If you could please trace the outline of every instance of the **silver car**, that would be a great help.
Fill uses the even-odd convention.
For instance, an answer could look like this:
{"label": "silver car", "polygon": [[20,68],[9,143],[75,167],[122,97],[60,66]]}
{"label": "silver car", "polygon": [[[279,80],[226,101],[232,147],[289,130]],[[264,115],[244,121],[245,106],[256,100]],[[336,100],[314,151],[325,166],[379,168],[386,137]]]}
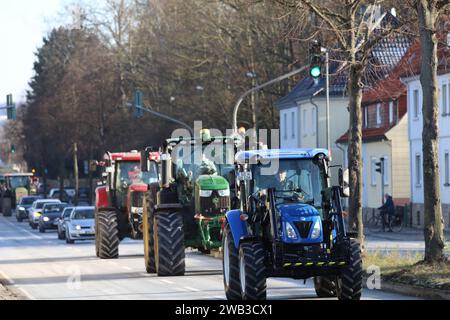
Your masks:
{"label": "silver car", "polygon": [[95,240],[95,219],[94,215],[95,207],[75,207],[70,215],[69,219],[65,221],[66,239],[66,243],[71,244],[75,243],[76,240]]}
{"label": "silver car", "polygon": [[70,216],[74,208],[75,207],[66,207],[57,221],[57,226],[58,230],[57,235],[58,233],[58,239],[61,240],[65,240],[66,238],[66,221],[68,221],[70,220]]}
{"label": "silver car", "polygon": [[29,224],[32,229],[37,229],[39,224],[39,220],[42,214],[43,210],[45,204],[50,203],[61,203],[61,201],[60,200],[52,199],[42,199],[40,200],[36,200],[28,211],[28,216]]}

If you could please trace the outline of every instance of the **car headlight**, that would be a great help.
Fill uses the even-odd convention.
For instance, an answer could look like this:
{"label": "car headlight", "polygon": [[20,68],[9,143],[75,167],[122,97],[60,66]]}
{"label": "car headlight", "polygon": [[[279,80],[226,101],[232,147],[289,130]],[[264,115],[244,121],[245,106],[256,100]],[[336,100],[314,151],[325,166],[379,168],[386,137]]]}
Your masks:
{"label": "car headlight", "polygon": [[38,218],[43,214],[40,212],[35,212],[34,215],[37,219]]}
{"label": "car headlight", "polygon": [[315,221],[317,222],[314,225],[314,226],[311,236],[312,239],[317,239],[321,237],[321,225],[319,221]]}
{"label": "car headlight", "polygon": [[298,238],[295,230],[292,225],[288,222],[287,221],[285,225],[286,233],[286,234],[289,239],[296,240]]}
{"label": "car headlight", "polygon": [[212,190],[200,190],[200,197],[206,197],[204,198],[211,197],[213,192]]}
{"label": "car headlight", "polygon": [[48,222],[51,220],[47,217],[44,217],[43,220],[44,222]]}
{"label": "car headlight", "polygon": [[81,231],[81,226],[78,225],[74,228],[79,231],[80,229]]}
{"label": "car headlight", "polygon": [[220,197],[229,197],[230,195],[230,190],[228,189],[224,189],[226,190],[219,190],[218,193]]}
{"label": "car headlight", "polygon": [[18,210],[21,211],[25,211],[25,208],[23,207],[18,207]]}

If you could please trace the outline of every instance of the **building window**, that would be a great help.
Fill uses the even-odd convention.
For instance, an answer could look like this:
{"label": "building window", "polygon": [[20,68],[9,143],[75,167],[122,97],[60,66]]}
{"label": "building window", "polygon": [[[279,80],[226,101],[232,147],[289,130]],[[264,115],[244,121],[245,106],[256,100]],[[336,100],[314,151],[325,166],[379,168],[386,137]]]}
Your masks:
{"label": "building window", "polygon": [[421,156],[420,154],[416,154],[415,159],[415,174],[416,186],[419,187],[422,185],[422,165]]}
{"label": "building window", "polygon": [[284,122],[283,120],[284,124],[283,126],[284,128],[284,140],[287,140],[288,138],[288,129],[287,124],[288,126],[287,119],[287,113],[284,113]]}
{"label": "building window", "polygon": [[442,100],[442,115],[444,116],[448,114],[449,112],[448,108],[449,106],[448,98],[449,92],[447,91],[447,87],[449,87],[445,84],[443,85],[442,86],[441,94]]}
{"label": "building window", "polygon": [[378,172],[376,170],[376,166],[377,160],[376,158],[372,158],[371,161],[371,184],[372,186],[376,186],[377,184],[377,176]]}
{"label": "building window", "polygon": [[364,124],[367,129],[369,127],[368,122],[368,107],[366,107],[368,106],[364,107]]}
{"label": "building window", "polygon": [[385,156],[383,157],[384,159],[384,185],[387,186],[389,185],[390,179],[390,170],[389,157]]}
{"label": "building window", "polygon": [[449,153],[447,150],[444,155],[444,180],[445,186],[450,186],[450,158]]}
{"label": "building window", "polygon": [[391,125],[394,121],[394,103],[392,100],[389,104],[389,122]]}
{"label": "building window", "polygon": [[376,109],[376,119],[377,127],[379,127],[381,125],[382,121],[381,108],[381,104],[377,104]]}
{"label": "building window", "polygon": [[295,122],[295,112],[292,112],[291,114],[292,120],[291,118],[292,124],[291,122],[292,126],[292,139],[295,139],[296,135],[295,133],[296,129]]}
{"label": "building window", "polygon": [[314,135],[316,134],[317,118],[317,109],[313,108],[314,109],[311,109],[312,114],[311,117],[312,121],[311,130],[312,135]]}
{"label": "building window", "polygon": [[303,136],[306,136],[307,134],[307,111],[305,108],[303,111]]}
{"label": "building window", "polygon": [[419,116],[419,92],[417,89],[413,91],[413,112],[414,118],[418,118]]}

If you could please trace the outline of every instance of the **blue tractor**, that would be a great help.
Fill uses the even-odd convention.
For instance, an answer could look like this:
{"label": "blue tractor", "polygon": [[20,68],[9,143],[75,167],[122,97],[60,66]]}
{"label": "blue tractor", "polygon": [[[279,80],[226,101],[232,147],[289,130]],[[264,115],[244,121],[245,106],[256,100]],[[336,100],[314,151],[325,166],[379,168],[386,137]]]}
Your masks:
{"label": "blue tractor", "polygon": [[223,237],[223,263],[224,283],[226,295],[229,300],[266,300],[266,278],[271,277],[282,277],[300,279],[314,278],[315,289],[318,297],[336,297],[341,300],[359,300],[362,292],[362,264],[360,244],[354,239],[357,235],[346,231],[341,203],[342,197],[348,196],[348,188],[345,181],[343,169],[339,169],[339,186],[330,187],[330,169],[328,151],[321,149],[292,149],[288,150],[263,150],[239,152],[236,156],[236,177],[241,209],[229,211],[226,215]]}

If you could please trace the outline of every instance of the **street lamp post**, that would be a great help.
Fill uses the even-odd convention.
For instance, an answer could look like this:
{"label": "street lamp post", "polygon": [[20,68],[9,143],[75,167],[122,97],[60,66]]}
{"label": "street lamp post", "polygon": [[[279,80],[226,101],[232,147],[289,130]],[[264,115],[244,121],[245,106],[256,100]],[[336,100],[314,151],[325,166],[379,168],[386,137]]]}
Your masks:
{"label": "street lamp post", "polygon": [[248,96],[254,92],[256,92],[266,87],[279,82],[283,80],[287,79],[306,70],[309,66],[310,65],[308,65],[298,69],[297,69],[293,71],[263,84],[257,86],[245,92],[239,99],[236,104],[234,108],[233,115],[233,130],[237,135],[238,133],[238,123],[237,119],[238,113],[240,106],[247,96]]}

